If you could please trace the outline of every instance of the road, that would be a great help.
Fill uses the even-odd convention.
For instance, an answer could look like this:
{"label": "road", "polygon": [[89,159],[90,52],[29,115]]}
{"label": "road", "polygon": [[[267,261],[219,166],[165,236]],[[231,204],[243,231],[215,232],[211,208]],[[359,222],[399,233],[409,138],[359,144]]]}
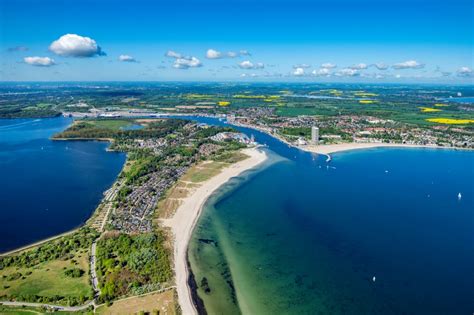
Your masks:
{"label": "road", "polygon": [[19,307],[23,306],[32,307],[44,307],[62,311],[66,311],[73,312],[84,310],[86,309],[90,306],[94,306],[94,301],[90,301],[87,303],[80,306],[65,306],[48,304],[38,303],[19,302],[5,301],[0,301],[1,306],[2,305],[9,306],[15,306]]}
{"label": "road", "polygon": [[91,279],[93,288],[96,296],[100,295],[100,292],[98,280],[96,272],[96,248],[97,242],[96,240],[92,243],[91,250],[90,263]]}

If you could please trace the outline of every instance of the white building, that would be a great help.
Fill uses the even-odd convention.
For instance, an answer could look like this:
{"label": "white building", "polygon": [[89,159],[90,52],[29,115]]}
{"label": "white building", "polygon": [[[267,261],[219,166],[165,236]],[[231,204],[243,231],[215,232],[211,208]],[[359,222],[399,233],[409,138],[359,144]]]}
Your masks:
{"label": "white building", "polygon": [[311,129],[311,143],[315,145],[317,145],[319,141],[319,128],[315,126],[314,125]]}

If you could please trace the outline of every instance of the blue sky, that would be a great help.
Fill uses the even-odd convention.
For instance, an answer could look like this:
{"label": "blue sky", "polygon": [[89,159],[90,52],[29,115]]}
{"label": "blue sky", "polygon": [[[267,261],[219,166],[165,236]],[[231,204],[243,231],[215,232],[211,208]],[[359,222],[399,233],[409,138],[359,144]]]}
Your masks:
{"label": "blue sky", "polygon": [[[181,1],[82,1],[76,0],[50,1],[0,0],[0,80],[215,80],[347,82],[423,82],[472,83],[474,29],[472,4],[470,0],[431,1],[427,0],[378,0],[324,0],[303,1],[299,0]],[[217,58],[206,58],[209,49],[214,49],[209,55]],[[97,46],[107,55],[99,53]]]}

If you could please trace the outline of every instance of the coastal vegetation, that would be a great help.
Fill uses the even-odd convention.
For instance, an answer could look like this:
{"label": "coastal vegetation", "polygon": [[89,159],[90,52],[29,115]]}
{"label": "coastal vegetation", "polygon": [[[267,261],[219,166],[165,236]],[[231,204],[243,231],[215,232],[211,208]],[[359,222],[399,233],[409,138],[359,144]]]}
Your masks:
{"label": "coastal vegetation", "polygon": [[93,293],[89,283],[89,250],[93,240],[99,235],[95,230],[85,227],[73,233],[45,243],[36,247],[11,255],[0,258],[0,300],[14,300],[43,303],[52,303],[68,305],[77,305],[93,298]]}
{"label": "coastal vegetation", "polygon": [[131,294],[134,295],[141,294],[162,288],[172,277],[169,253],[164,247],[164,236],[159,232],[136,235],[120,234],[110,233],[105,235],[99,240],[97,248],[97,273],[99,278],[101,290],[100,301],[110,301],[122,296]]}

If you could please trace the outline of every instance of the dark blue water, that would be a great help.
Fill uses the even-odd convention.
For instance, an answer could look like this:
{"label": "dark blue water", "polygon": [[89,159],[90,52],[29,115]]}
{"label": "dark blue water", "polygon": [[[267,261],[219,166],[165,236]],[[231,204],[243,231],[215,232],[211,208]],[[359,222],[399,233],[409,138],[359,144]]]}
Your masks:
{"label": "dark blue water", "polygon": [[[315,159],[313,155],[291,148],[260,132],[243,128],[238,129],[254,135],[257,141],[268,144],[268,151],[286,158],[254,174],[245,181],[235,179],[210,200],[198,223],[190,249],[190,258],[198,283],[203,276],[207,277],[211,290],[211,295],[198,291],[208,308],[222,310],[227,305],[229,314],[235,312],[234,302],[243,313],[269,314],[473,314],[474,308],[474,152],[436,149],[417,149],[383,148],[335,153],[331,163],[326,165],[324,156]],[[237,298],[227,300],[212,289],[227,290]],[[224,124],[215,120],[200,118],[200,122]],[[213,239],[215,244],[203,243],[198,239]]]}
{"label": "dark blue water", "polygon": [[0,120],[0,252],[7,251],[72,229],[80,225],[88,219],[102,198],[102,194],[114,181],[121,169],[125,160],[125,154],[106,152],[107,143],[79,141],[54,141],[48,140],[52,135],[66,128],[73,120],[64,118],[52,118],[50,119],[14,119]]}

